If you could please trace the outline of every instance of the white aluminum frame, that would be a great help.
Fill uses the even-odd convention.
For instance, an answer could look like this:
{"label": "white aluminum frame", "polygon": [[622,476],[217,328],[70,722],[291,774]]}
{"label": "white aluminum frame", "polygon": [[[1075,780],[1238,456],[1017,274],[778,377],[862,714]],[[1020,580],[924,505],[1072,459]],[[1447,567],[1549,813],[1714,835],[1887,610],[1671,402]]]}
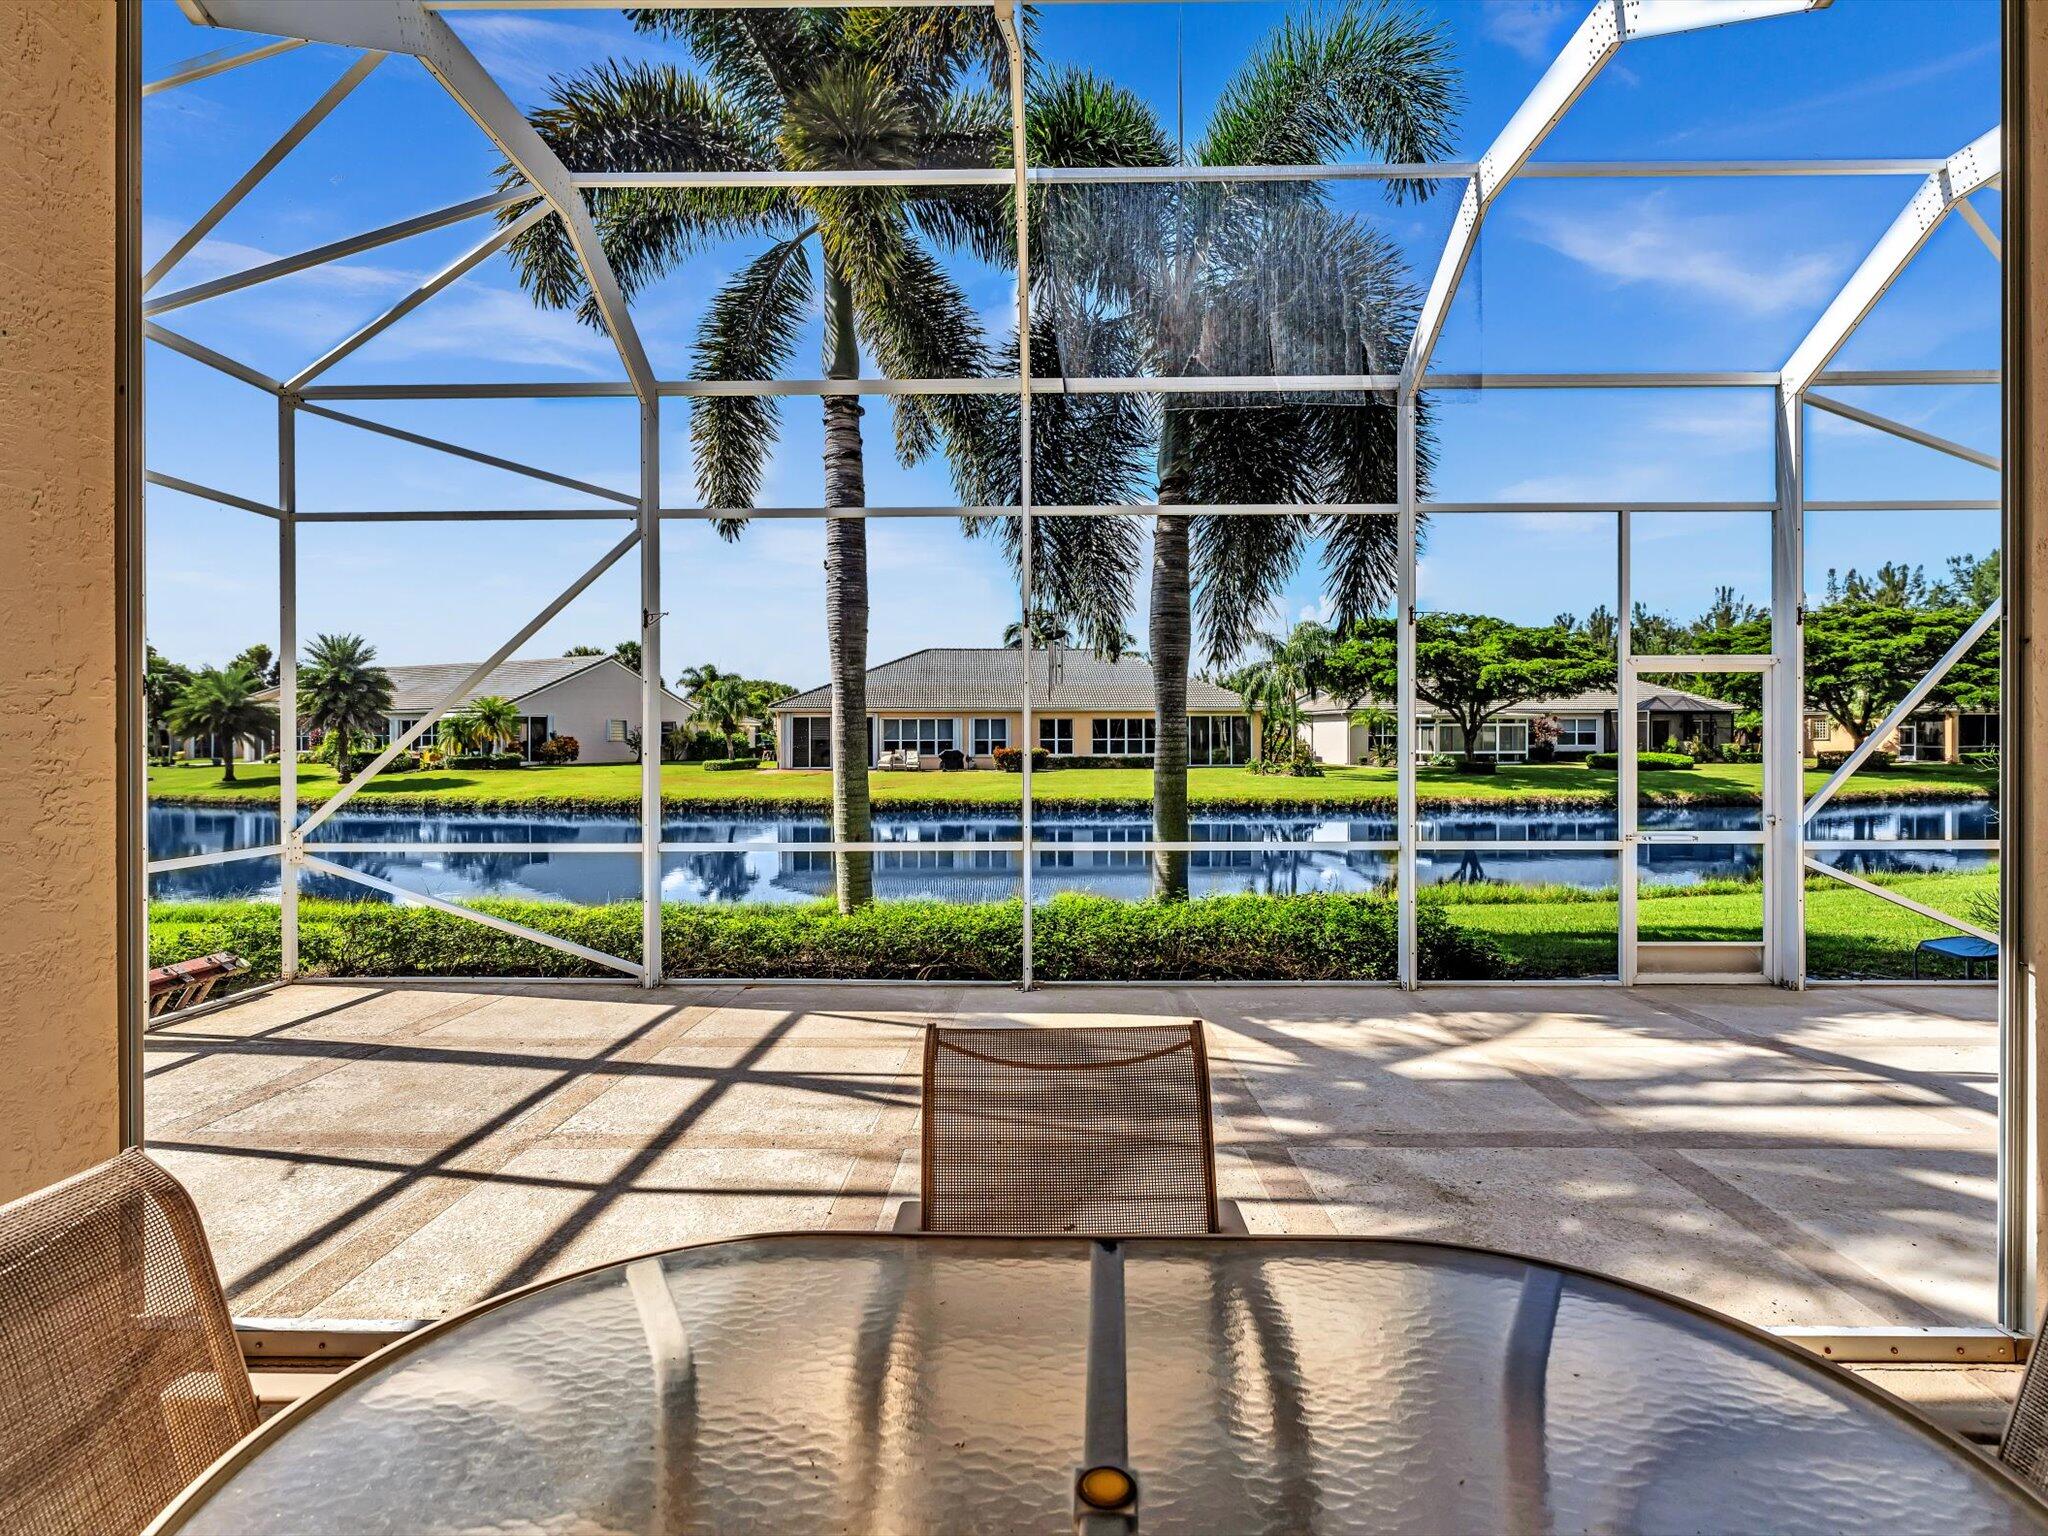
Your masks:
{"label": "white aluminum frame", "polygon": [[[1772,981],[1805,986],[1802,870],[1839,845],[1806,839],[1805,820],[1850,769],[1801,807],[1804,516],[1807,511],[1996,510],[1999,499],[1812,501],[1804,496],[1803,411],[1821,408],[1998,473],[1999,459],[1815,392],[1815,387],[1998,384],[1997,370],[1829,370],[1843,344],[1949,212],[1958,213],[1995,257],[2001,243],[1968,198],[2001,172],[1997,129],[1946,158],[1573,162],[1532,159],[1562,117],[1625,43],[1641,38],[1822,9],[1830,0],[1596,0],[1557,57],[1477,162],[1145,169],[1027,168],[1023,151],[1022,55],[1012,0],[750,0],[755,4],[987,4],[1008,50],[1013,167],[888,173],[569,173],[438,13],[458,9],[620,8],[623,0],[178,0],[192,21],[274,39],[186,61],[143,89],[166,90],[318,41],[362,51],[345,73],[143,278],[150,289],[388,54],[418,59],[528,180],[524,188],[482,196],[148,300],[152,317],[534,198],[528,219],[561,218],[627,376],[621,382],[472,384],[318,384],[323,371],[501,247],[513,231],[501,230],[290,380],[278,380],[150,320],[144,337],[278,398],[278,506],[153,472],[150,482],[279,522],[280,645],[287,744],[293,740],[298,524],[314,522],[630,520],[625,538],[492,656],[458,691],[378,756],[356,783],[373,776],[486,673],[634,546],[640,551],[643,761],[638,843],[551,847],[552,852],[637,853],[641,861],[644,964],[589,952],[585,958],[660,985],[661,856],[703,849],[662,840],[660,816],[660,523],[717,515],[658,503],[661,398],[1018,393],[1023,443],[1023,490],[1017,507],[760,508],[757,518],[1010,516],[1023,521],[1022,616],[1030,624],[1035,516],[1147,516],[1153,506],[1035,507],[1030,492],[1031,401],[1051,392],[1181,393],[1340,390],[1391,394],[1398,414],[1396,502],[1316,511],[1395,517],[1398,529],[1397,837],[1392,841],[1299,845],[1394,854],[1401,987],[1417,988],[1415,712],[1416,529],[1422,515],[1603,512],[1618,518],[1619,664],[1624,695],[1638,671],[1727,667],[1730,658],[1634,658],[1629,635],[1631,514],[1748,511],[1772,517],[1772,699],[1766,723],[1765,946]],[[582,190],[595,186],[1011,185],[1017,204],[1019,334],[1029,335],[1028,189],[1035,184],[1403,179],[1461,181],[1461,200],[1398,374],[1251,378],[1033,379],[1026,351],[1016,378],[714,382],[657,379],[588,215]],[[1431,373],[1430,360],[1490,207],[1516,179],[1917,176],[1922,185],[1780,371]],[[1426,390],[1771,388],[1777,401],[1777,485],[1772,500],[1747,502],[1430,502],[1419,495],[1415,438],[1419,399]],[[588,507],[299,512],[294,472],[296,417],[302,411],[571,489],[606,504]],[[344,401],[630,398],[639,410],[639,481],[632,495],[333,408]],[[355,790],[340,792],[294,828],[294,755],[282,752],[280,844],[201,858],[279,857],[284,871],[285,974],[297,975],[295,896],[298,871],[311,866],[373,884],[318,855],[346,851],[423,852],[426,846],[306,842]],[[1617,840],[1622,912],[1617,978],[1634,983],[1636,733],[1621,731]],[[1096,847],[1036,842],[1028,751],[1023,778],[1021,839],[961,845],[961,851],[1017,853],[1024,904],[1022,987],[1034,986],[1031,928],[1034,854]],[[809,853],[939,851],[936,844],[774,844]],[[574,945],[428,897],[422,900],[561,950]],[[2001,1198],[2002,1276],[2019,1243],[2012,1200]],[[1028,642],[1022,701],[1025,745],[1032,741]],[[1212,508],[1212,515],[1275,515],[1299,508]],[[1245,852],[1245,843],[1171,844],[1193,851]],[[1106,851],[1145,855],[1161,844],[1101,844]],[[721,4],[721,0],[636,0],[671,7]],[[192,860],[162,860],[150,872],[186,867]]]}

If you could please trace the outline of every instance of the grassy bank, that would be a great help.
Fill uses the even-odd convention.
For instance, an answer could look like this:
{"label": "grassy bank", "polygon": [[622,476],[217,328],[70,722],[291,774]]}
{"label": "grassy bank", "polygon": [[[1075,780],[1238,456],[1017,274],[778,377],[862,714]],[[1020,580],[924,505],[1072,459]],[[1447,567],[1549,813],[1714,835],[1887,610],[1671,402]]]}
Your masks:
{"label": "grassy bank", "polygon": [[[1436,907],[1461,929],[1492,942],[1516,974],[1538,977],[1611,975],[1615,973],[1619,911],[1614,890],[1501,886],[1431,888],[1421,896],[1424,907]],[[1902,978],[1911,976],[1914,947],[1923,939],[1952,934],[1956,930],[1822,876],[1808,876],[1806,888],[1808,973],[1817,977]],[[1646,888],[1638,902],[1638,930],[1644,941],[1758,941],[1763,927],[1762,891],[1758,882],[1717,881],[1693,887]],[[1963,916],[1971,899],[1996,894],[1996,869],[1981,872],[1863,877],[1925,904]]]}
{"label": "grassy bank", "polygon": [[[1395,970],[1393,902],[1380,895],[1220,896],[1167,905],[1067,894],[1040,905],[1034,919],[1036,973],[1045,980],[1391,980]],[[1016,902],[969,905],[909,901],[880,903],[844,918],[827,904],[665,907],[664,968],[674,975],[844,977],[951,980],[1015,979],[1019,971],[1020,911]],[[1428,888],[1419,904],[1421,972],[1431,980],[1613,975],[1619,912],[1613,891],[1498,885]],[[301,903],[301,954],[308,971],[335,975],[606,975],[602,966],[426,908],[310,899]],[[1822,877],[1808,882],[1809,970],[1816,976],[1897,977],[1908,976],[1915,943],[1953,930]],[[252,980],[277,974],[278,909],[259,902],[153,903],[150,952],[155,965],[226,948],[250,960]],[[1645,939],[1756,940],[1762,928],[1761,889],[1755,883],[1719,882],[1703,886],[1646,890],[1638,907]],[[480,899],[476,908],[632,961],[640,950],[639,907]],[[1961,912],[1972,897],[1995,889],[1995,872],[1879,877],[1882,883],[1939,909]]]}
{"label": "grassy bank", "polygon": [[[364,786],[355,802],[367,808],[507,807],[634,811],[638,804],[639,769],[632,765],[571,765],[483,771],[436,770],[381,776]],[[1311,780],[1260,775],[1243,768],[1195,768],[1189,774],[1193,804],[1212,808],[1315,807],[1393,809],[1394,769],[1338,766]],[[830,806],[830,774],[811,770],[714,770],[703,764],[668,764],[662,772],[664,798],[671,808],[803,813]],[[1418,797],[1437,803],[1598,805],[1614,801],[1614,772],[1554,764],[1507,766],[1494,775],[1465,775],[1452,770],[1419,770]],[[877,809],[1001,809],[1019,804],[1021,777],[992,771],[933,773],[876,771],[869,778]],[[1858,774],[1839,793],[1843,801],[1912,797],[1973,798],[1994,794],[1997,776],[1959,765],[1906,765]],[[162,801],[201,804],[276,802],[278,769],[274,764],[237,765],[237,783],[224,785],[217,766],[183,764],[149,771],[149,794]],[[1753,764],[1707,764],[1688,771],[1646,770],[1640,775],[1644,799],[1659,804],[1749,804],[1761,801],[1762,768]],[[1145,769],[1055,769],[1034,775],[1034,801],[1047,806],[1149,807],[1152,775]],[[337,787],[332,770],[322,764],[300,766],[301,803],[324,801]],[[1825,781],[1825,773],[1806,774],[1808,793]]]}

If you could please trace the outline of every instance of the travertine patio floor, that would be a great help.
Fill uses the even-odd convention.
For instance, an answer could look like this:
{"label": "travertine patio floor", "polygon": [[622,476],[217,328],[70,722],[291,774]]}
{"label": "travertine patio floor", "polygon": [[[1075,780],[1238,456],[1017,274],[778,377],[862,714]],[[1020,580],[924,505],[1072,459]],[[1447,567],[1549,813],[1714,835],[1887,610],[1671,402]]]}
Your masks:
{"label": "travertine patio floor", "polygon": [[150,1034],[147,1053],[149,1143],[196,1195],[238,1314],[359,1319],[428,1318],[509,1286],[653,1248],[748,1232],[885,1225],[896,1200],[916,1187],[918,1030],[928,1020],[1046,1023],[1200,1016],[1210,1024],[1223,1193],[1240,1201],[1254,1230],[1409,1235],[1489,1245],[1562,1259],[1656,1285],[1766,1325],[1982,1323],[1992,1317],[1996,1033],[1988,988],[1816,990],[1802,995],[1757,988],[1383,990],[1379,988],[1005,991],[943,986],[639,989],[605,985],[294,985]]}

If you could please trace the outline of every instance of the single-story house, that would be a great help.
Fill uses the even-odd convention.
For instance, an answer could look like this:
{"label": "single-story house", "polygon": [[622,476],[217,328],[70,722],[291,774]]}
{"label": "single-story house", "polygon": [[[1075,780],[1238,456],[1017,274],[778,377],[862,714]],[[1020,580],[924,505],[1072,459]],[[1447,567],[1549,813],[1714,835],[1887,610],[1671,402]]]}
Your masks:
{"label": "single-story house", "polygon": [[[1505,761],[1525,761],[1529,754],[1530,726],[1545,716],[1557,722],[1556,757],[1569,760],[1616,750],[1618,697],[1615,692],[1592,692],[1509,706],[1482,728],[1475,755]],[[1396,746],[1392,706],[1369,699],[1354,703],[1316,695],[1303,703],[1303,733],[1313,755],[1322,762],[1391,761]],[[1737,705],[1676,689],[1652,688],[1640,691],[1636,739],[1641,750],[1674,750],[1695,739],[1716,747],[1733,742]],[[1419,756],[1463,751],[1463,729],[1418,702],[1415,745]],[[1367,723],[1352,719],[1361,712],[1376,712],[1385,718]]]}
{"label": "single-story house", "polygon": [[[866,684],[870,766],[894,754],[916,752],[919,768],[939,769],[943,753],[959,751],[966,766],[994,767],[996,750],[1022,745],[1023,652],[1007,648],[927,648],[869,669]],[[1110,661],[1087,651],[1058,647],[1030,654],[1034,741],[1055,759],[1077,757],[1150,757],[1157,737],[1151,664],[1133,656]],[[1244,764],[1254,759],[1258,733],[1238,693],[1192,678],[1187,685],[1191,766]],[[818,687],[773,705],[778,762],[792,769],[830,766],[830,687]]]}
{"label": "single-story house", "polygon": [[[1880,750],[1891,751],[1900,762],[1957,763],[1967,754],[1999,751],[2001,718],[1994,712],[1964,712],[1951,707],[1919,710],[1880,743]],[[1807,755],[1851,751],[1858,744],[1846,729],[1822,711],[1809,711],[1807,718]]]}
{"label": "single-story house", "polygon": [[[626,733],[641,723],[640,675],[611,656],[512,659],[504,662],[470,692],[469,699],[495,695],[507,697],[519,707],[521,719],[513,750],[530,759],[550,735],[575,737],[580,746],[579,763],[625,763],[635,758]],[[383,730],[372,737],[372,747],[381,749],[442,701],[478,663],[460,663],[384,667],[392,683],[392,705]],[[663,688],[663,728],[678,729],[692,717],[690,704]],[[298,750],[311,750],[310,732],[300,721]],[[275,706],[280,692],[273,687],[257,697]]]}

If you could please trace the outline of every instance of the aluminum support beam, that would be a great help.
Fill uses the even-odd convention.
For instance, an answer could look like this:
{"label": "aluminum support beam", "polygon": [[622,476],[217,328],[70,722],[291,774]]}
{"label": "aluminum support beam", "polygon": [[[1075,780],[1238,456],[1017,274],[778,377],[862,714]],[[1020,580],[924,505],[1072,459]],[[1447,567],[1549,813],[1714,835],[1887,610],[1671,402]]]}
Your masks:
{"label": "aluminum support beam", "polygon": [[2000,239],[1967,196],[1957,198],[1956,209],[1994,258],[2002,263],[2002,245]]}
{"label": "aluminum support beam", "polygon": [[275,520],[281,517],[280,509],[239,495],[155,471],[145,471],[145,479],[148,483],[221,505],[246,511]]}
{"label": "aluminum support beam", "polygon": [[641,400],[638,441],[640,496],[638,531],[640,573],[641,783],[642,986],[659,986],[663,971],[662,842],[662,594],[660,504],[660,399],[654,395]]}
{"label": "aluminum support beam", "polygon": [[1617,856],[1618,946],[1617,974],[1623,985],[1635,985],[1637,977],[1639,873],[1637,852],[1638,766],[1635,727],[1635,678],[1632,649],[1632,514],[1625,509],[1617,515],[1617,572],[1616,651],[1617,668],[1616,753]]}
{"label": "aluminum support beam", "polygon": [[639,541],[638,525],[483,662],[345,785],[306,818],[299,832],[304,838],[341,808],[366,783],[387,766],[391,760],[414,743],[450,709],[468,700],[474,689],[508,657],[564,609]]}
{"label": "aluminum support beam", "polygon": [[[618,503],[636,512],[641,504],[639,497],[506,458],[308,402],[299,407],[307,413],[474,462]],[[480,514],[457,511],[408,513],[319,513],[320,518],[331,521],[384,517],[506,517],[524,515],[571,517],[582,515],[614,518],[625,514],[595,508],[583,513],[576,510],[530,509],[525,513],[496,511]]]}
{"label": "aluminum support beam", "polygon": [[143,331],[145,338],[247,384],[274,395],[282,390],[281,382],[192,339],[156,323],[145,321]]}
{"label": "aluminum support beam", "polygon": [[172,66],[164,75],[141,86],[141,95],[145,98],[154,94],[218,75],[305,46],[304,39],[286,38],[245,49],[223,48],[192,57]]}
{"label": "aluminum support beam", "polygon": [[153,316],[253,286],[467,220],[536,196],[529,186],[486,196],[432,211],[170,293],[144,304],[144,314]]}
{"label": "aluminum support beam", "polygon": [[285,981],[296,979],[299,971],[299,872],[303,846],[297,829],[297,617],[298,589],[296,532],[296,413],[293,400],[281,396],[278,401],[279,593],[278,627],[279,749],[278,814],[280,848],[280,976]]}
{"label": "aluminum support beam", "polygon": [[2002,616],[2003,597],[1994,600],[1985,610],[1886,716],[1877,724],[1806,803],[1801,814],[1801,821],[1810,820],[1857,770],[1884,739],[1897,730],[1941,680]]}
{"label": "aluminum support beam", "polygon": [[[1014,0],[994,0],[994,15],[1005,48],[1011,127],[1011,152],[1016,265],[1015,312],[1018,338],[1019,486],[1017,514],[1021,517],[1019,574],[1021,679],[1020,684],[1020,831],[1027,850],[1033,840],[1033,756],[1035,740],[1033,707],[1034,597],[1035,560],[1032,335],[1028,185],[1029,163],[1025,109],[1025,50],[1016,26]],[[1033,857],[1027,852],[1020,860],[1020,987],[1028,992],[1035,986]]]}
{"label": "aluminum support beam", "polygon": [[1772,515],[1771,616],[1772,653],[1780,665],[1766,682],[1764,702],[1764,825],[1768,839],[1764,867],[1764,928],[1767,980],[1799,990],[1805,985],[1804,883],[1799,874],[1804,821],[1799,812],[1804,780],[1804,678],[1803,645],[1805,556],[1804,459],[1803,417],[1797,393],[1778,392],[1773,454],[1779,505]]}
{"label": "aluminum support beam", "polygon": [[1998,457],[1883,416],[1809,390],[1803,396],[1806,404],[1834,415],[1994,471],[2001,468]]}
{"label": "aluminum support beam", "polygon": [[509,244],[517,236],[553,212],[544,202],[539,202],[493,232],[284,383],[285,392],[295,394],[371,340]]}
{"label": "aluminum support beam", "polygon": [[1827,0],[1598,0],[1483,156],[1466,187],[1449,236],[1417,319],[1403,367],[1403,383],[1412,391],[1425,372],[1490,205],[1626,40],[1813,10]]}
{"label": "aluminum support beam", "polygon": [[2001,132],[1995,128],[1949,158],[1942,169],[1930,174],[1789,358],[1782,375],[1782,388],[1803,394],[1914,257],[1953,205],[1998,175],[2001,168]]}
{"label": "aluminum support beam", "polygon": [[145,293],[152,288],[192,250],[257,185],[384,60],[384,53],[372,50],[360,56],[212,206],[145,272],[142,282]]}
{"label": "aluminum support beam", "polygon": [[1402,988],[1411,990],[1420,983],[1417,938],[1417,794],[1415,748],[1416,713],[1415,704],[1417,569],[1417,499],[1418,495],[1417,412],[1413,391],[1403,390],[1397,401],[1398,568],[1396,598],[1397,678],[1396,719],[1398,853],[1396,863],[1397,931],[1397,978]]}
{"label": "aluminum support beam", "polygon": [[357,0],[342,6],[326,0],[178,0],[193,22],[404,54],[418,59],[559,214],[583,267],[599,311],[636,394],[645,400],[655,394],[654,375],[620,287],[583,200],[565,167],[488,72],[444,21],[416,0]]}

